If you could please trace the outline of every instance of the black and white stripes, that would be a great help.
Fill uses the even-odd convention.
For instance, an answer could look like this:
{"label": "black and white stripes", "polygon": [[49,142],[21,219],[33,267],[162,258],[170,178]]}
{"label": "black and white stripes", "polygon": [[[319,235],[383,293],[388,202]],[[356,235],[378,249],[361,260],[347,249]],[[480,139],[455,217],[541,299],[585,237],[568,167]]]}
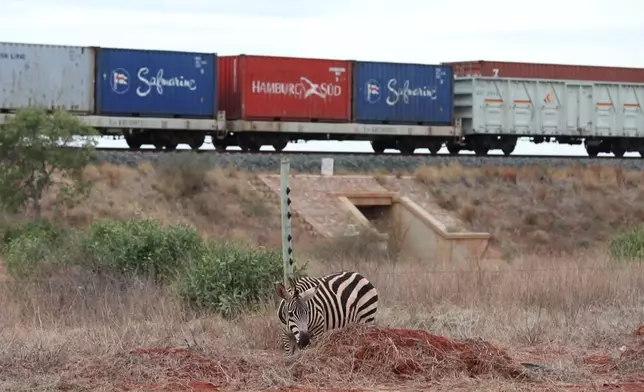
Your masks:
{"label": "black and white stripes", "polygon": [[296,347],[305,348],[313,338],[328,330],[342,328],[354,323],[361,323],[368,324],[374,322],[378,303],[378,292],[371,282],[359,273],[346,271],[321,277],[313,278],[309,277],[289,280],[290,285],[288,289],[281,284],[276,285],[276,293],[282,299],[278,309],[278,316],[282,324],[282,343],[287,354],[292,354]]}

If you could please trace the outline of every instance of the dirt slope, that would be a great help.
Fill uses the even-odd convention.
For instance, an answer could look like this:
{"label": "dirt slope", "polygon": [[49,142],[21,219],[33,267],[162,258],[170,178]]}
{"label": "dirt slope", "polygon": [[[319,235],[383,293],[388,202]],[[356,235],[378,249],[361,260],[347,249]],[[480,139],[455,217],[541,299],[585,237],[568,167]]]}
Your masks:
{"label": "dirt slope", "polygon": [[506,255],[525,253],[569,254],[581,249],[592,248],[603,243],[617,232],[641,223],[644,219],[644,172],[597,166],[584,167],[580,165],[561,168],[533,167],[502,167],[466,168],[457,164],[444,167],[424,167],[415,172],[415,178],[426,186],[427,192],[432,195],[440,206],[456,215],[469,224],[471,229],[491,232],[495,243],[500,245]]}
{"label": "dirt slope", "polygon": [[[535,167],[494,167],[470,168],[455,164],[447,166],[432,166],[419,168],[413,176],[434,202],[475,231],[487,231],[493,235],[493,242],[509,257],[522,253],[569,253],[603,244],[616,232],[640,223],[644,218],[644,173],[600,166],[575,166],[559,168]],[[248,180],[252,174],[230,169],[212,169],[178,158],[156,168],[145,162],[134,168],[104,163],[86,168],[85,177],[95,182],[91,198],[71,210],[56,211],[51,197],[44,201],[48,216],[58,215],[72,226],[84,225],[98,218],[113,218],[148,217],[171,223],[191,224],[207,236],[241,239],[271,247],[280,245],[279,205],[257,194]],[[305,243],[313,241],[297,225],[294,229],[296,242]],[[374,172],[377,181],[386,188],[397,190],[392,181]]]}

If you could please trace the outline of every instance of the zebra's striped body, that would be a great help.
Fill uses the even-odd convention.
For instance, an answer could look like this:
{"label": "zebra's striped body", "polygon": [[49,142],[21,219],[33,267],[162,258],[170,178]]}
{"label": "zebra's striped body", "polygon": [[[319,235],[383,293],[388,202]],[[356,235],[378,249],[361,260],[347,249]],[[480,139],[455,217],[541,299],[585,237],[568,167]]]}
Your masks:
{"label": "zebra's striped body", "polygon": [[371,282],[358,273],[346,271],[316,278],[289,279],[290,287],[286,288],[279,283],[276,288],[277,294],[282,300],[279,305],[278,316],[282,324],[282,343],[287,354],[292,354],[296,347],[303,348],[307,346],[310,340],[331,329],[343,328],[350,324],[357,323],[369,324],[374,322],[378,301],[378,292]]}

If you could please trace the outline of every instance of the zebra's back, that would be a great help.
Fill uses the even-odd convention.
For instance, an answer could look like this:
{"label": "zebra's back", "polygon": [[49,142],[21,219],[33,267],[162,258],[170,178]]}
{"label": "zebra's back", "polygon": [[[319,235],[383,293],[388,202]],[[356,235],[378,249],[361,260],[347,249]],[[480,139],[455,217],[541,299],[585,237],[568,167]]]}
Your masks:
{"label": "zebra's back", "polygon": [[317,323],[311,326],[315,335],[326,330],[341,328],[354,323],[374,323],[378,302],[378,292],[374,285],[362,275],[356,272],[347,271],[326,276],[312,300],[315,310],[321,317],[316,317]]}

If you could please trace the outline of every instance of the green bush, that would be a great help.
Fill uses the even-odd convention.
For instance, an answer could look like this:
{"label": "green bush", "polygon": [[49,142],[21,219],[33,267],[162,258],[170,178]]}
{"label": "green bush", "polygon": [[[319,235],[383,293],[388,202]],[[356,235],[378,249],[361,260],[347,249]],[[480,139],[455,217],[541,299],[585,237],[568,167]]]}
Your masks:
{"label": "green bush", "polygon": [[40,237],[30,234],[25,234],[13,239],[5,248],[5,260],[7,271],[14,276],[23,278],[32,276],[39,272],[43,265],[49,261],[50,252],[49,243],[44,237]]}
{"label": "green bush", "polygon": [[45,267],[58,263],[63,265],[66,260],[62,253],[71,239],[71,231],[50,221],[40,220],[5,227],[3,231],[1,247],[4,254],[7,271],[14,276],[23,278],[37,275],[42,272]]}
{"label": "green bush", "polygon": [[13,240],[23,236],[41,237],[45,243],[55,245],[64,240],[69,236],[69,229],[58,225],[52,221],[46,220],[39,220],[37,221],[31,221],[19,224],[5,226],[2,230],[2,241],[1,246],[3,251],[6,251],[9,245]]}
{"label": "green bush", "polygon": [[246,310],[251,310],[258,305],[271,298],[274,292],[273,282],[282,280],[283,268],[281,253],[276,251],[256,250],[230,242],[209,244],[207,254],[193,261],[180,277],[178,288],[181,296],[194,308],[202,310],[213,310],[227,317],[234,317]]}
{"label": "green bush", "polygon": [[[282,280],[283,267],[281,252],[255,249],[234,242],[216,242],[203,240],[194,229],[181,226],[164,227],[159,223],[149,220],[137,220],[121,221],[103,220],[94,222],[90,227],[74,231],[59,227],[50,222],[30,223],[7,231],[2,238],[8,271],[17,277],[42,276],[42,272],[56,272],[59,267],[73,266],[92,272],[121,275],[152,277],[165,284],[172,284],[180,298],[196,310],[217,312],[226,317],[235,317],[244,311],[256,309],[260,305],[271,299],[274,293],[274,282]],[[305,275],[306,265],[296,271],[296,275]]]}
{"label": "green bush", "polygon": [[95,222],[80,240],[81,251],[86,255],[86,261],[99,271],[122,274],[133,274],[152,277],[160,281],[173,277],[182,265],[186,265],[190,260],[200,258],[205,249],[203,241],[194,229],[182,226],[175,226],[165,227],[156,221],[148,220],[133,220],[124,221],[103,220]]}
{"label": "green bush", "polygon": [[614,259],[622,261],[626,260],[633,261],[637,261],[641,262],[644,261],[644,226],[639,226],[630,231],[626,231],[617,235],[611,240],[609,250],[611,255]]}

